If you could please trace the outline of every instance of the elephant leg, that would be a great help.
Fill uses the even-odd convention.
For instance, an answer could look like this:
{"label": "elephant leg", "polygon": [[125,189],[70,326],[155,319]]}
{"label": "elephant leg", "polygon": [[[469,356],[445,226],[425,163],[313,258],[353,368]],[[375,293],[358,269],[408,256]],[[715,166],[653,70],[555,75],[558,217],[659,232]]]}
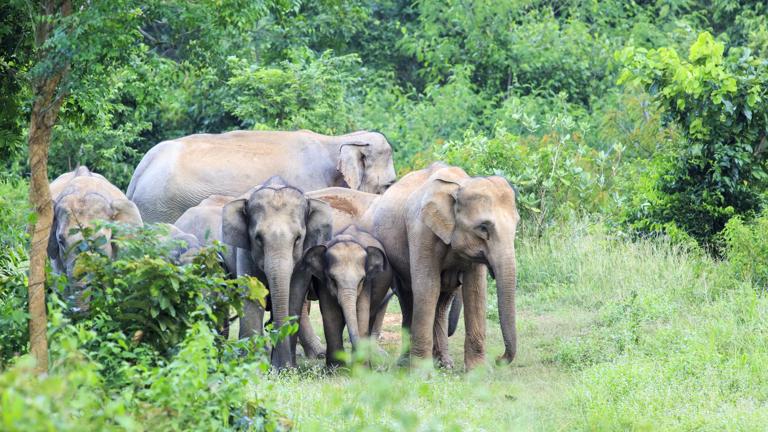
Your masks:
{"label": "elephant leg", "polygon": [[448,310],[455,293],[451,291],[441,291],[438,298],[435,316],[433,336],[433,356],[438,366],[447,369],[453,369],[453,361],[450,356],[448,346],[448,336],[447,332],[448,324]]}
{"label": "elephant leg", "polygon": [[465,328],[466,334],[464,348],[464,356],[465,368],[469,370],[485,362],[485,353],[487,290],[487,268],[480,264],[473,264],[471,269],[464,273],[462,283]]}
{"label": "elephant leg", "polygon": [[387,273],[375,278],[371,287],[371,300],[370,304],[371,316],[368,323],[366,323],[367,330],[372,340],[376,341],[380,335],[382,326],[388,303],[391,297],[386,296],[392,284],[392,274],[390,270]]}
{"label": "elephant leg", "polygon": [[402,352],[397,364],[401,366],[408,366],[410,362],[410,332],[412,324],[413,297],[410,285],[398,278],[393,282],[397,284],[398,301],[400,305],[402,316],[402,323],[401,336],[402,346],[401,348]]}
{"label": "elephant leg", "polygon": [[243,315],[240,319],[239,338],[247,338],[255,334],[259,335],[263,334],[263,323],[264,309],[257,302],[250,300],[245,300],[243,306]]}
{"label": "elephant leg", "polygon": [[373,323],[371,325],[371,329],[370,336],[373,341],[377,341],[380,337],[387,308],[391,297],[386,297],[378,307],[379,309],[377,314],[374,317]]}
{"label": "elephant leg", "polygon": [[[263,328],[264,308],[256,302],[245,298],[243,306],[243,314],[240,318],[239,323],[239,338],[246,338],[256,334],[263,335]],[[237,276],[246,275],[256,277],[266,285],[266,278],[263,273],[257,268],[247,251],[238,248],[236,251],[236,258]]]}
{"label": "elephant leg", "polygon": [[440,293],[441,283],[441,274],[438,262],[429,262],[426,258],[434,259],[432,251],[427,254],[423,247],[411,248],[411,268],[413,301],[411,335],[411,357],[426,360],[431,359],[433,344],[433,331],[437,304]]}
{"label": "elephant leg", "polygon": [[319,338],[315,333],[309,318],[310,305],[310,301],[306,300],[302,308],[299,320],[299,325],[298,336],[306,357],[311,359],[318,358],[324,358],[326,353],[325,348]]}
{"label": "elephant leg", "polygon": [[343,336],[344,320],[342,310],[335,298],[329,293],[327,289],[323,288],[318,291],[320,306],[327,349],[326,352],[326,366],[331,367],[344,365],[344,362],[337,357],[337,353],[343,352]]}

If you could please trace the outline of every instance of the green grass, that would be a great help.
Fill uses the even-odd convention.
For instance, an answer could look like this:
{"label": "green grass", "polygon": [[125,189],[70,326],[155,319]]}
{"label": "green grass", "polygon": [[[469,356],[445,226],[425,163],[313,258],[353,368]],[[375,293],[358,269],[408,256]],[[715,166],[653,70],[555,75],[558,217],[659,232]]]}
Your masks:
{"label": "green grass", "polygon": [[[580,225],[548,233],[541,241],[521,240],[518,245],[518,306],[519,356],[512,366],[489,366],[466,374],[461,372],[463,327],[451,339],[451,349],[458,371],[402,371],[393,366],[399,347],[397,317],[386,325],[388,358],[378,363],[373,373],[360,369],[327,375],[317,362],[305,361],[299,371],[270,378],[270,392],[278,410],[294,419],[298,430],[763,430],[768,422],[768,300],[751,284],[734,277],[727,264],[659,241],[633,242],[614,240],[596,226]],[[493,296],[489,300],[488,360],[503,351]]]}

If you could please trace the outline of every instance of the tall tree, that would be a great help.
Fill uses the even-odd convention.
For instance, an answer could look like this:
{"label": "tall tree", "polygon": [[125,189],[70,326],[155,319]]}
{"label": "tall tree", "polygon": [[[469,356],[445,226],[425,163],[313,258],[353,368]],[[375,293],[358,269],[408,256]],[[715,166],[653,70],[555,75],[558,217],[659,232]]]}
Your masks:
{"label": "tall tree", "polygon": [[30,321],[30,348],[37,361],[36,367],[39,372],[47,372],[48,366],[47,321],[45,295],[45,266],[49,237],[53,216],[53,212],[47,170],[48,156],[53,128],[56,122],[63,100],[63,82],[69,70],[69,61],[67,57],[52,55],[56,52],[46,45],[59,19],[70,15],[72,10],[71,0],[43,0],[39,5],[42,12],[35,22],[35,45],[38,69],[32,75],[32,87],[34,98],[30,121],[28,142],[31,177],[29,196],[30,202],[37,215],[36,220],[30,225],[31,239],[30,264],[28,285]]}

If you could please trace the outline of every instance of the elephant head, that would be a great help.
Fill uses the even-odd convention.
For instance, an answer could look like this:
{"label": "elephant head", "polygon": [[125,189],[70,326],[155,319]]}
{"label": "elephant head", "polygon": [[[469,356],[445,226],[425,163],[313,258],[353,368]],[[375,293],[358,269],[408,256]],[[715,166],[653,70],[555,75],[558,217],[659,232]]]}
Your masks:
{"label": "elephant head", "polygon": [[[84,239],[80,229],[93,226],[95,221],[104,221],[138,225],[142,225],[142,219],[136,206],[130,201],[126,199],[114,199],[95,191],[80,192],[76,190],[70,190],[64,192],[54,203],[54,216],[48,246],[48,254],[55,264],[57,271],[64,272],[71,278],[77,255],[74,245]],[[104,253],[111,257],[115,256],[115,249],[110,241],[112,234],[109,228],[103,227],[95,234],[102,236],[107,240],[101,247]]]}
{"label": "elephant head", "polygon": [[468,261],[486,264],[497,282],[498,309],[505,348],[505,352],[501,360],[512,361],[516,352],[515,310],[516,270],[514,241],[519,217],[516,205],[516,193],[506,180],[498,176],[470,178],[457,168],[444,168],[431,175],[425,194],[422,196],[420,218],[429,229],[459,257]]}
{"label": "elephant head", "polygon": [[[275,177],[246,194],[244,198],[234,200],[225,205],[222,210],[222,237],[224,242],[232,246],[246,250],[253,266],[265,275],[272,302],[272,316],[274,325],[278,327],[285,323],[289,314],[290,284],[294,268],[301,258],[305,249],[326,241],[330,238],[331,226],[331,211],[329,206],[324,202],[306,197],[300,190],[287,185],[279,178]],[[293,364],[289,341],[284,341],[273,351],[272,362],[277,368]]]}
{"label": "elephant head", "polygon": [[343,177],[349,188],[366,192],[378,194],[383,193],[396,179],[391,146],[382,133],[363,131],[338,137],[340,143],[337,169]]}
{"label": "elephant head", "polygon": [[[351,235],[337,235],[328,245],[316,245],[305,252],[303,260],[309,270],[321,283],[321,289],[325,289],[339,302],[353,348],[357,347],[359,338],[369,336],[371,324],[371,302],[373,296],[375,302],[377,296],[371,294],[378,280],[386,278],[385,292],[391,275],[386,255],[380,246],[372,246],[363,244]],[[372,305],[378,310],[379,303]]]}

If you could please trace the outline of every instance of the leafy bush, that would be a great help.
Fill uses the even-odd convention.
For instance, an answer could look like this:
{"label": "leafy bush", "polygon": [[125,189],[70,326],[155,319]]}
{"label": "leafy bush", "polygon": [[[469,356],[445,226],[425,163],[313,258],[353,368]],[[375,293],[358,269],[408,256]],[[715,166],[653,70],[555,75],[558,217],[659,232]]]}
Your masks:
{"label": "leafy bush", "polygon": [[725,47],[705,31],[690,48],[687,60],[680,58],[674,50],[666,48],[656,50],[628,47],[616,55],[625,67],[618,82],[629,82],[646,86],[664,108],[669,120],[680,125],[688,142],[659,157],[659,166],[650,184],[650,190],[642,191],[641,202],[628,212],[628,222],[640,232],[663,232],[670,226],[679,227],[701,242],[709,243],[733,215],[753,215],[762,205],[761,195],[768,180],[764,160],[767,147],[768,111],[764,102],[768,85],[768,63],[751,55],[750,50],[733,48],[725,56]]}
{"label": "leafy bush", "polygon": [[760,216],[747,223],[739,216],[732,218],[726,225],[722,233],[724,255],[735,276],[740,280],[747,280],[764,290],[768,288],[768,212],[763,212]]}
{"label": "leafy bush", "polygon": [[331,51],[327,51],[318,56],[308,50],[298,50],[291,53],[290,58],[272,66],[262,66],[235,58],[229,58],[231,77],[227,83],[232,96],[231,100],[225,102],[225,106],[246,128],[265,129],[292,129],[304,128],[332,134],[344,134],[353,127],[351,100],[357,90],[358,72],[353,70],[359,63],[359,58],[354,55],[334,57]]}
{"label": "leafy bush", "polygon": [[608,151],[599,151],[589,147],[584,141],[585,124],[581,124],[567,112],[553,113],[541,117],[530,115],[518,104],[510,103],[507,108],[510,118],[516,121],[517,133],[513,133],[502,127],[497,128],[491,138],[474,132],[467,132],[462,139],[449,141],[435,149],[436,158],[464,168],[470,175],[502,175],[518,189],[518,204],[524,226],[535,234],[539,234],[556,220],[577,213],[585,213],[597,211],[610,204],[613,175],[621,160],[621,148],[615,148]]}
{"label": "leafy bush", "polygon": [[191,264],[180,266],[169,261],[170,249],[175,246],[161,226],[134,228],[110,225],[114,234],[113,242],[119,253],[114,260],[100,252],[99,246],[105,241],[105,237],[95,237],[93,229],[85,228],[83,232],[84,243],[76,247],[85,249],[78,257],[74,272],[75,278],[85,287],[73,303],[80,303],[80,295],[87,306],[76,314],[78,320],[98,320],[104,333],[119,331],[136,340],[140,340],[163,352],[177,345],[193,322],[205,320],[220,328],[229,319],[230,307],[242,312],[242,299],[246,295],[262,302],[266,296],[266,289],[257,279],[248,277],[233,280],[227,279],[220,265],[217,248],[203,248]]}
{"label": "leafy bush", "polygon": [[0,329],[0,367],[16,355],[26,352],[28,348],[27,297],[27,274],[29,263],[26,247],[27,240],[26,225],[30,214],[26,202],[27,184],[18,180],[17,182],[0,182]]}
{"label": "leafy bush", "polygon": [[52,348],[56,357],[50,374],[40,376],[34,371],[32,357],[24,356],[12,367],[0,374],[0,424],[8,431],[67,430],[212,430],[275,431],[290,429],[290,423],[270,409],[264,396],[255,392],[254,382],[269,367],[265,355],[243,359],[225,359],[216,342],[217,336],[203,321],[192,324],[179,349],[178,354],[169,362],[160,366],[136,365],[123,366],[123,373],[131,378],[119,386],[111,386],[101,377],[105,367],[90,360],[79,348],[80,332],[70,324],[60,328]]}

